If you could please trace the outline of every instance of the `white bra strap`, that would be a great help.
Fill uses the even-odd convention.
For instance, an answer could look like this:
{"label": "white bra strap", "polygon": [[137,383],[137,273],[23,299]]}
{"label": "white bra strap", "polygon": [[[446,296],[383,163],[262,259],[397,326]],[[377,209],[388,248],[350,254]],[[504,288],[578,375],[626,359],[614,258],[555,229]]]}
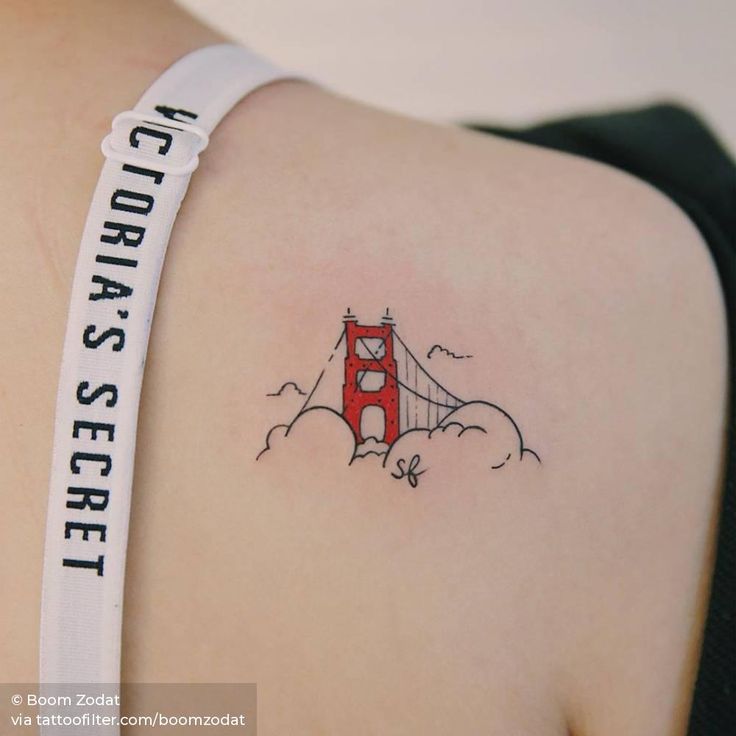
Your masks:
{"label": "white bra strap", "polygon": [[83,232],[72,289],[58,388],[44,558],[40,652],[40,683],[118,683],[120,676],[121,632],[124,577],[139,401],[146,354],[159,279],[171,229],[192,173],[214,127],[237,102],[253,90],[275,80],[293,77],[238,45],[224,44],[199,49],[176,62],[150,87],[133,110],[118,115],[102,147],[106,157]]}

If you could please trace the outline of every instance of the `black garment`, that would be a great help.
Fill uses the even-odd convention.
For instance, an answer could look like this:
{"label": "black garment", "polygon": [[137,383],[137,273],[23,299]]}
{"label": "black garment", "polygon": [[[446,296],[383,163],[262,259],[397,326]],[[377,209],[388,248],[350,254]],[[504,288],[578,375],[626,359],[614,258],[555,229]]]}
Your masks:
{"label": "black garment", "polygon": [[702,649],[689,724],[689,736],[736,736],[736,422],[734,397],[736,376],[734,366],[736,339],[736,168],[721,146],[699,119],[687,110],[671,105],[659,105],[644,109],[568,119],[519,130],[510,130],[482,125],[470,126],[478,130],[591,158],[624,170],[650,183],[674,200],[693,220],[710,248],[719,273],[727,309],[729,344],[729,369],[730,385],[726,473],[717,543],[717,555]]}

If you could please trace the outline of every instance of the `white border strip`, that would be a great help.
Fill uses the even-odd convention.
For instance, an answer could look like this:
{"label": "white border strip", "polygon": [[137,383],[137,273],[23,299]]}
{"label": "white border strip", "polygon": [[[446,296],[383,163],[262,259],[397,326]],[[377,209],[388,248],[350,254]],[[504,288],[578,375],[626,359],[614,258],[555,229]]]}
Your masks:
{"label": "white border strip", "polygon": [[[171,229],[200,154],[217,123],[242,97],[268,82],[293,77],[238,45],[224,44],[199,49],[176,62],[145,93],[133,111],[118,116],[102,147],[107,157],[99,178],[83,233],[74,277],[58,389],[44,559],[40,653],[40,683],[118,683],[120,676],[121,632],[125,565],[140,391],[158,284]],[[45,736],[61,732],[47,726],[41,730]],[[82,728],[77,734],[100,733]]]}

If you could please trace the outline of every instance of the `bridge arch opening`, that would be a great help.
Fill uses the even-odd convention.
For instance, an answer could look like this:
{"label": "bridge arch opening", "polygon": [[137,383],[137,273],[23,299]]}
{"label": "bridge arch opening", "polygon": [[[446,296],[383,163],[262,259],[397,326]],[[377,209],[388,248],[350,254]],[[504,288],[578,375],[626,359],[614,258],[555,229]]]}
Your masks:
{"label": "bridge arch opening", "polygon": [[386,374],[384,371],[366,370],[360,370],[357,374],[357,386],[364,392],[378,392],[385,386],[386,380]]}
{"label": "bridge arch opening", "polygon": [[365,336],[357,339],[355,343],[355,354],[360,358],[364,360],[382,360],[386,355],[386,343],[384,337],[369,337]]}
{"label": "bridge arch opening", "polygon": [[386,434],[386,416],[383,407],[376,405],[368,405],[363,408],[360,419],[360,432],[364,441],[373,436],[378,442],[383,442]]}

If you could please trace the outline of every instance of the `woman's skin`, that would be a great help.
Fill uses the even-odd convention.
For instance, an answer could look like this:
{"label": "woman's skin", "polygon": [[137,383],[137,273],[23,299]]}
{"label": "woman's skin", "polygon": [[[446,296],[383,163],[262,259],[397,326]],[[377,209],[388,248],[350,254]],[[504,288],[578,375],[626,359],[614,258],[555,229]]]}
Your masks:
{"label": "woman's skin", "polygon": [[[542,734],[676,736],[685,730],[707,598],[722,469],[726,367],[724,312],[717,277],[706,248],[692,224],[671,202],[641,182],[589,161],[367,108],[304,82],[280,82],[255,93],[232,112],[213,135],[175,225],[161,281],[141,402],[124,612],[123,679],[132,682],[257,682],[260,734]],[[0,5],[1,102],[0,179],[0,436],[1,538],[0,680],[37,681],[40,584],[55,396],[68,301],[80,235],[102,160],[98,145],[111,124],[169,64],[190,50],[223,39],[167,2],[5,2]],[[390,306],[400,335],[428,368],[457,394],[497,403],[512,416],[542,464],[529,455],[491,472],[488,454],[471,443],[437,440],[437,452],[415,488],[370,457],[347,466],[340,420],[286,437],[256,461],[270,426],[292,419],[303,396],[266,396],[291,379],[307,391],[330,355],[346,306],[370,325]],[[473,359],[425,355],[435,342]]]}

